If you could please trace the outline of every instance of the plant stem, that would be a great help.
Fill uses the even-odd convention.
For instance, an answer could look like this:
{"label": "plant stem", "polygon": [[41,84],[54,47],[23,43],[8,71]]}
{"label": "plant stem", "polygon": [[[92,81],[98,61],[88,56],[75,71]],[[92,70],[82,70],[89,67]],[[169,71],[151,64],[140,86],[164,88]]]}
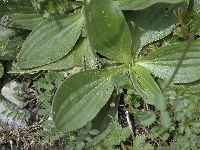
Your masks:
{"label": "plant stem", "polygon": [[183,37],[186,42],[188,41],[187,36],[185,32],[185,31],[182,18],[182,13],[181,8],[178,8],[178,18],[180,22],[181,28],[181,30]]}

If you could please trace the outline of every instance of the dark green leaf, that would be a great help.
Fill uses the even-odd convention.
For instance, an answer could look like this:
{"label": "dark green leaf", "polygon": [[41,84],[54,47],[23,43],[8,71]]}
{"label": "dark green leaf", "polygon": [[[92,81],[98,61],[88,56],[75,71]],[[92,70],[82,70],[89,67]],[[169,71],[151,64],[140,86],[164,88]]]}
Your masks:
{"label": "dark green leaf", "polygon": [[56,93],[53,102],[53,106],[52,111],[53,121],[55,126],[58,130],[67,132],[72,131],[86,125],[87,122],[92,120],[106,103],[109,99],[111,95],[113,90],[113,86],[111,84],[111,78],[112,74],[116,73],[117,69],[112,69],[108,70],[90,70],[78,73],[73,75],[68,78],[61,84]]}
{"label": "dark green leaf", "polygon": [[23,69],[27,69],[36,67],[51,63],[56,61],[60,59],[68,53],[72,48],[75,44],[80,35],[83,25],[84,21],[81,13],[75,13],[73,14],[56,16],[56,17],[48,19],[43,22],[33,30],[24,43],[20,52],[18,59],[18,66]]}
{"label": "dark green leaf", "polygon": [[[137,63],[145,67],[151,72],[155,75],[163,79],[165,78],[168,79],[171,77],[180,58],[185,48],[187,43],[182,43],[178,44],[175,44],[164,46],[155,51],[151,53],[147,56],[140,59]],[[174,83],[187,83],[195,81],[199,79],[200,79],[200,44],[192,44],[189,49],[184,59],[182,64],[174,78]]]}
{"label": "dark green leaf", "polygon": [[129,29],[122,12],[121,11],[111,0],[92,0],[87,4],[85,4],[85,16],[87,33],[91,47],[102,55],[117,61],[124,63],[128,65],[132,58],[131,53],[131,44],[132,46],[131,35]]}

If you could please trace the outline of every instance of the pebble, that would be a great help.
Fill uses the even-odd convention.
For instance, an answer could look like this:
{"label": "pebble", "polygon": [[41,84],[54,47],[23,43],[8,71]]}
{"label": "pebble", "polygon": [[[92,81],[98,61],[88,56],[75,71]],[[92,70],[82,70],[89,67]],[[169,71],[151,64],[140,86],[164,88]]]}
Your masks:
{"label": "pebble", "polygon": [[[21,108],[22,108],[24,104],[23,103],[23,102],[18,99],[20,98],[15,97],[14,94],[16,94],[18,92],[20,96],[22,93],[22,89],[21,91],[22,86],[23,85],[15,81],[10,81],[12,82],[9,82],[5,85],[3,87],[1,91],[1,95],[6,99],[10,101],[12,103],[16,105]],[[19,91],[15,91],[12,89],[16,87],[19,87]]]}
{"label": "pebble", "polygon": [[[4,102],[5,103],[12,107],[16,107],[14,105],[10,103],[6,100],[0,100],[0,124],[2,129],[7,130],[11,130],[15,129],[20,126],[22,127],[26,127],[28,126],[26,122],[22,122],[21,120],[13,120],[13,116],[8,117],[7,114],[11,112],[11,111],[13,111],[8,108],[4,106]],[[16,108],[15,108],[17,112],[22,113],[26,113],[30,114],[30,112],[29,111]],[[8,113],[4,114],[1,113],[5,111],[8,111],[6,112]]]}

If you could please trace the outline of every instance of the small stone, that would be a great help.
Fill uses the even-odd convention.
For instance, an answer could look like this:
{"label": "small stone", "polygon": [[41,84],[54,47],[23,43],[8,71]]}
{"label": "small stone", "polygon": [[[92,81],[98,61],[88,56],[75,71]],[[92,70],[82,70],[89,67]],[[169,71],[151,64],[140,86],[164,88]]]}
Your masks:
{"label": "small stone", "polygon": [[[23,85],[15,81],[12,81],[8,83],[4,86],[3,87],[1,91],[2,96],[4,96],[4,98],[8,100],[12,103],[16,105],[21,108],[23,107],[23,102],[19,100],[20,99],[14,96],[17,92],[20,96],[22,93],[22,89],[21,91],[22,86]],[[19,87],[19,91],[14,91],[14,89],[12,89],[17,87]]]}
{"label": "small stone", "polygon": [[[5,103],[6,105],[10,105],[8,106],[15,109],[15,111],[14,115],[17,113],[18,114],[29,114],[30,116],[30,112],[26,110],[22,110],[20,109],[14,108],[15,106],[7,101],[5,100],[0,100],[0,120],[1,124],[3,127],[3,129],[10,130],[11,130],[15,129],[20,126],[23,127],[27,127],[27,125],[28,127],[27,122],[23,122],[20,120],[13,120],[13,117],[15,116],[8,116],[8,114],[12,112],[13,110],[8,109],[10,108],[5,107]],[[5,112],[5,111],[7,112],[2,114],[2,112]]]}

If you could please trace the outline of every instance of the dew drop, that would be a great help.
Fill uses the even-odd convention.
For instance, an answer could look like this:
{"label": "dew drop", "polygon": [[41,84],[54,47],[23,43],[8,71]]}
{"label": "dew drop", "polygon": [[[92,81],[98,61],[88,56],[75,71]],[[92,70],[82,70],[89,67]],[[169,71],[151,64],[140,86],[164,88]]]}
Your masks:
{"label": "dew drop", "polygon": [[115,103],[113,101],[111,104],[110,102],[110,107],[115,107]]}
{"label": "dew drop", "polygon": [[109,23],[108,26],[111,26]]}
{"label": "dew drop", "polygon": [[102,13],[105,13],[105,11],[102,11]]}

